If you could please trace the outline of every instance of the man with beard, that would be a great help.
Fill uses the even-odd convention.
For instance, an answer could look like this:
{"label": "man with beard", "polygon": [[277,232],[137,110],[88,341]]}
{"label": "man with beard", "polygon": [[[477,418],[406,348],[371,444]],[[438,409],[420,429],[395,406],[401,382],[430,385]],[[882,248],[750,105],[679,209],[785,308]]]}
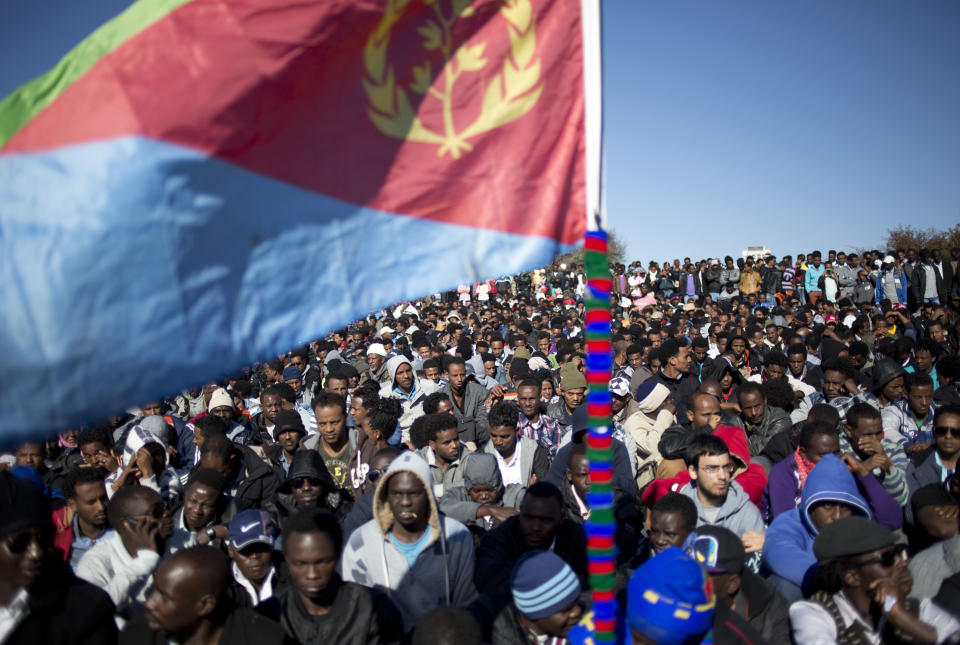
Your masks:
{"label": "man with beard", "polygon": [[381,602],[376,602],[370,590],[354,582],[344,582],[336,570],[343,547],[343,539],[340,525],[331,514],[315,509],[306,509],[297,512],[284,522],[284,538],[283,547],[291,583],[259,607],[258,611],[278,621],[290,639],[302,643],[325,643],[351,645],[378,644],[391,639],[381,637],[378,619],[387,624],[389,613]]}
{"label": "man with beard", "polygon": [[314,401],[314,413],[317,423],[318,434],[304,443],[306,449],[314,449],[320,456],[338,488],[349,488],[351,484],[349,473],[354,455],[354,448],[351,444],[346,426],[346,403],[344,398],[330,392],[322,392]]}
{"label": "man with beard", "polygon": [[821,589],[809,599],[794,603],[790,608],[790,619],[794,641],[798,644],[840,642],[885,643],[913,642],[940,643],[960,630],[960,622],[928,598],[918,601],[906,597],[914,583],[907,567],[908,561],[905,547],[898,544],[896,534],[876,523],[862,517],[849,516],[831,523],[820,532],[813,545],[818,564]]}
{"label": "man with beard", "polygon": [[404,632],[410,631],[418,619],[433,608],[441,604],[465,607],[475,600],[477,596],[473,581],[474,565],[473,537],[465,525],[439,513],[432,491],[432,477],[427,463],[416,453],[406,452],[395,459],[377,486],[373,506],[374,518],[364,524],[352,534],[343,554],[341,569],[345,580],[382,589],[401,612]]}
{"label": "man with beard", "polygon": [[517,403],[521,413],[518,418],[517,425],[519,435],[536,441],[547,450],[551,459],[555,456],[560,444],[561,439],[560,426],[557,420],[541,412],[541,381],[535,378],[526,378],[517,386]]}
{"label": "man with beard", "polygon": [[775,435],[791,428],[792,424],[787,414],[778,408],[769,406],[762,390],[758,384],[751,382],[746,382],[737,389],[736,394],[741,411],[740,418],[748,437],[750,455],[760,455],[769,440]]}
{"label": "man with beard", "polygon": [[283,631],[278,624],[248,608],[236,608],[227,594],[230,577],[229,560],[219,551],[207,546],[197,546],[179,553],[164,562],[157,570],[154,587],[146,603],[146,613],[129,622],[118,641],[124,645],[184,643],[211,645],[226,643],[242,645],[278,645],[285,642]]}
{"label": "man with beard", "polygon": [[54,518],[58,526],[56,544],[63,549],[65,558],[71,569],[75,570],[82,556],[94,546],[97,542],[113,533],[109,526],[107,515],[108,499],[103,477],[97,468],[77,468],[68,474],[63,492],[67,500],[67,505],[63,511],[54,512]]}
{"label": "man with beard", "polygon": [[547,407],[547,415],[557,420],[561,428],[561,433],[565,434],[570,431],[574,412],[584,401],[586,389],[586,380],[584,374],[580,372],[575,363],[571,361],[563,365],[560,370],[560,399]]}
{"label": "man with beard", "polygon": [[75,578],[65,565],[53,556],[53,527],[50,522],[49,509],[42,492],[31,483],[17,478],[5,472],[0,472],[0,617],[0,640],[6,645],[110,645],[116,641],[117,630],[113,619],[114,607],[106,593],[94,586]]}
{"label": "man with beard", "polygon": [[758,532],[761,547],[764,526],[760,513],[740,484],[732,480],[735,467],[729,448],[724,440],[713,435],[697,435],[687,450],[686,461],[691,481],[678,491],[692,500],[698,508],[698,525],[717,525],[727,527],[743,539],[745,546],[751,552],[759,550],[753,542]]}

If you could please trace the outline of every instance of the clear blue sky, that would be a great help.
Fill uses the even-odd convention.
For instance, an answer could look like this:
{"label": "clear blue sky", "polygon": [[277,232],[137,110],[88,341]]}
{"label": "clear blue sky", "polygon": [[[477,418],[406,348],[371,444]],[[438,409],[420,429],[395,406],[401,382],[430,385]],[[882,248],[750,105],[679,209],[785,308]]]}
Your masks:
{"label": "clear blue sky", "polygon": [[[789,3],[754,0],[605,0],[604,5],[607,199],[608,223],[626,240],[631,260],[735,254],[749,244],[764,244],[778,254],[880,244],[887,229],[900,224],[944,228],[960,222],[960,8],[960,1],[822,0]],[[0,96],[47,69],[78,40],[129,4],[128,0],[44,1],[9,0],[0,13]]]}

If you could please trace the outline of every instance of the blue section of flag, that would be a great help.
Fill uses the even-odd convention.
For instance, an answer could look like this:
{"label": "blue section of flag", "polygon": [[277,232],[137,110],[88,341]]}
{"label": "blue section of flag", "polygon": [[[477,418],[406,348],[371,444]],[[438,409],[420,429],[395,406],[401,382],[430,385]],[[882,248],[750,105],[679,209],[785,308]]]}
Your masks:
{"label": "blue section of flag", "polygon": [[556,253],[571,250],[552,240],[439,223],[358,207],[258,175],[185,148],[134,136],[80,145],[44,153],[0,157],[0,350],[5,381],[0,393],[0,444],[101,420],[132,405],[216,378],[308,341],[383,306],[475,281],[514,273],[549,263]]}

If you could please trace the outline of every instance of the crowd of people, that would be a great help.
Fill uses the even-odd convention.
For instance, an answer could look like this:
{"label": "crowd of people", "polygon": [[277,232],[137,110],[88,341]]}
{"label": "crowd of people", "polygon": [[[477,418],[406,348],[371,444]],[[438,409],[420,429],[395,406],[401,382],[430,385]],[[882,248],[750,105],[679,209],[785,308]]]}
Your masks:
{"label": "crowd of people", "polygon": [[[558,645],[595,642],[585,525],[591,517],[581,266],[557,264],[545,269],[473,285],[390,308],[264,363],[166,399],[149,401],[103,422],[20,444],[0,459],[0,645],[28,643],[389,643]],[[655,263],[612,266],[613,474],[620,643],[932,643],[960,641],[960,317],[959,250],[844,253]]]}

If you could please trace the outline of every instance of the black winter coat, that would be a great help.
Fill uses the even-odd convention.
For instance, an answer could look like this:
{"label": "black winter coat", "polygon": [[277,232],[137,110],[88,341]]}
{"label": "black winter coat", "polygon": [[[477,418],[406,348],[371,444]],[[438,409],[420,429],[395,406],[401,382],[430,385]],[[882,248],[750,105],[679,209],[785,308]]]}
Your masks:
{"label": "black winter coat", "polygon": [[39,589],[31,589],[29,600],[29,613],[3,644],[10,645],[111,645],[116,644],[118,635],[114,617],[115,607],[107,593],[95,586],[77,578],[65,570],[57,567],[57,571],[48,578]]}
{"label": "black winter coat", "polygon": [[[486,533],[479,545],[475,569],[474,582],[479,592],[509,592],[510,576],[514,566],[521,556],[529,550],[524,543],[521,535],[518,515],[505,520],[501,525]],[[567,562],[580,579],[582,588],[589,588],[586,554],[586,536],[583,526],[564,518],[556,532],[553,552]]]}

